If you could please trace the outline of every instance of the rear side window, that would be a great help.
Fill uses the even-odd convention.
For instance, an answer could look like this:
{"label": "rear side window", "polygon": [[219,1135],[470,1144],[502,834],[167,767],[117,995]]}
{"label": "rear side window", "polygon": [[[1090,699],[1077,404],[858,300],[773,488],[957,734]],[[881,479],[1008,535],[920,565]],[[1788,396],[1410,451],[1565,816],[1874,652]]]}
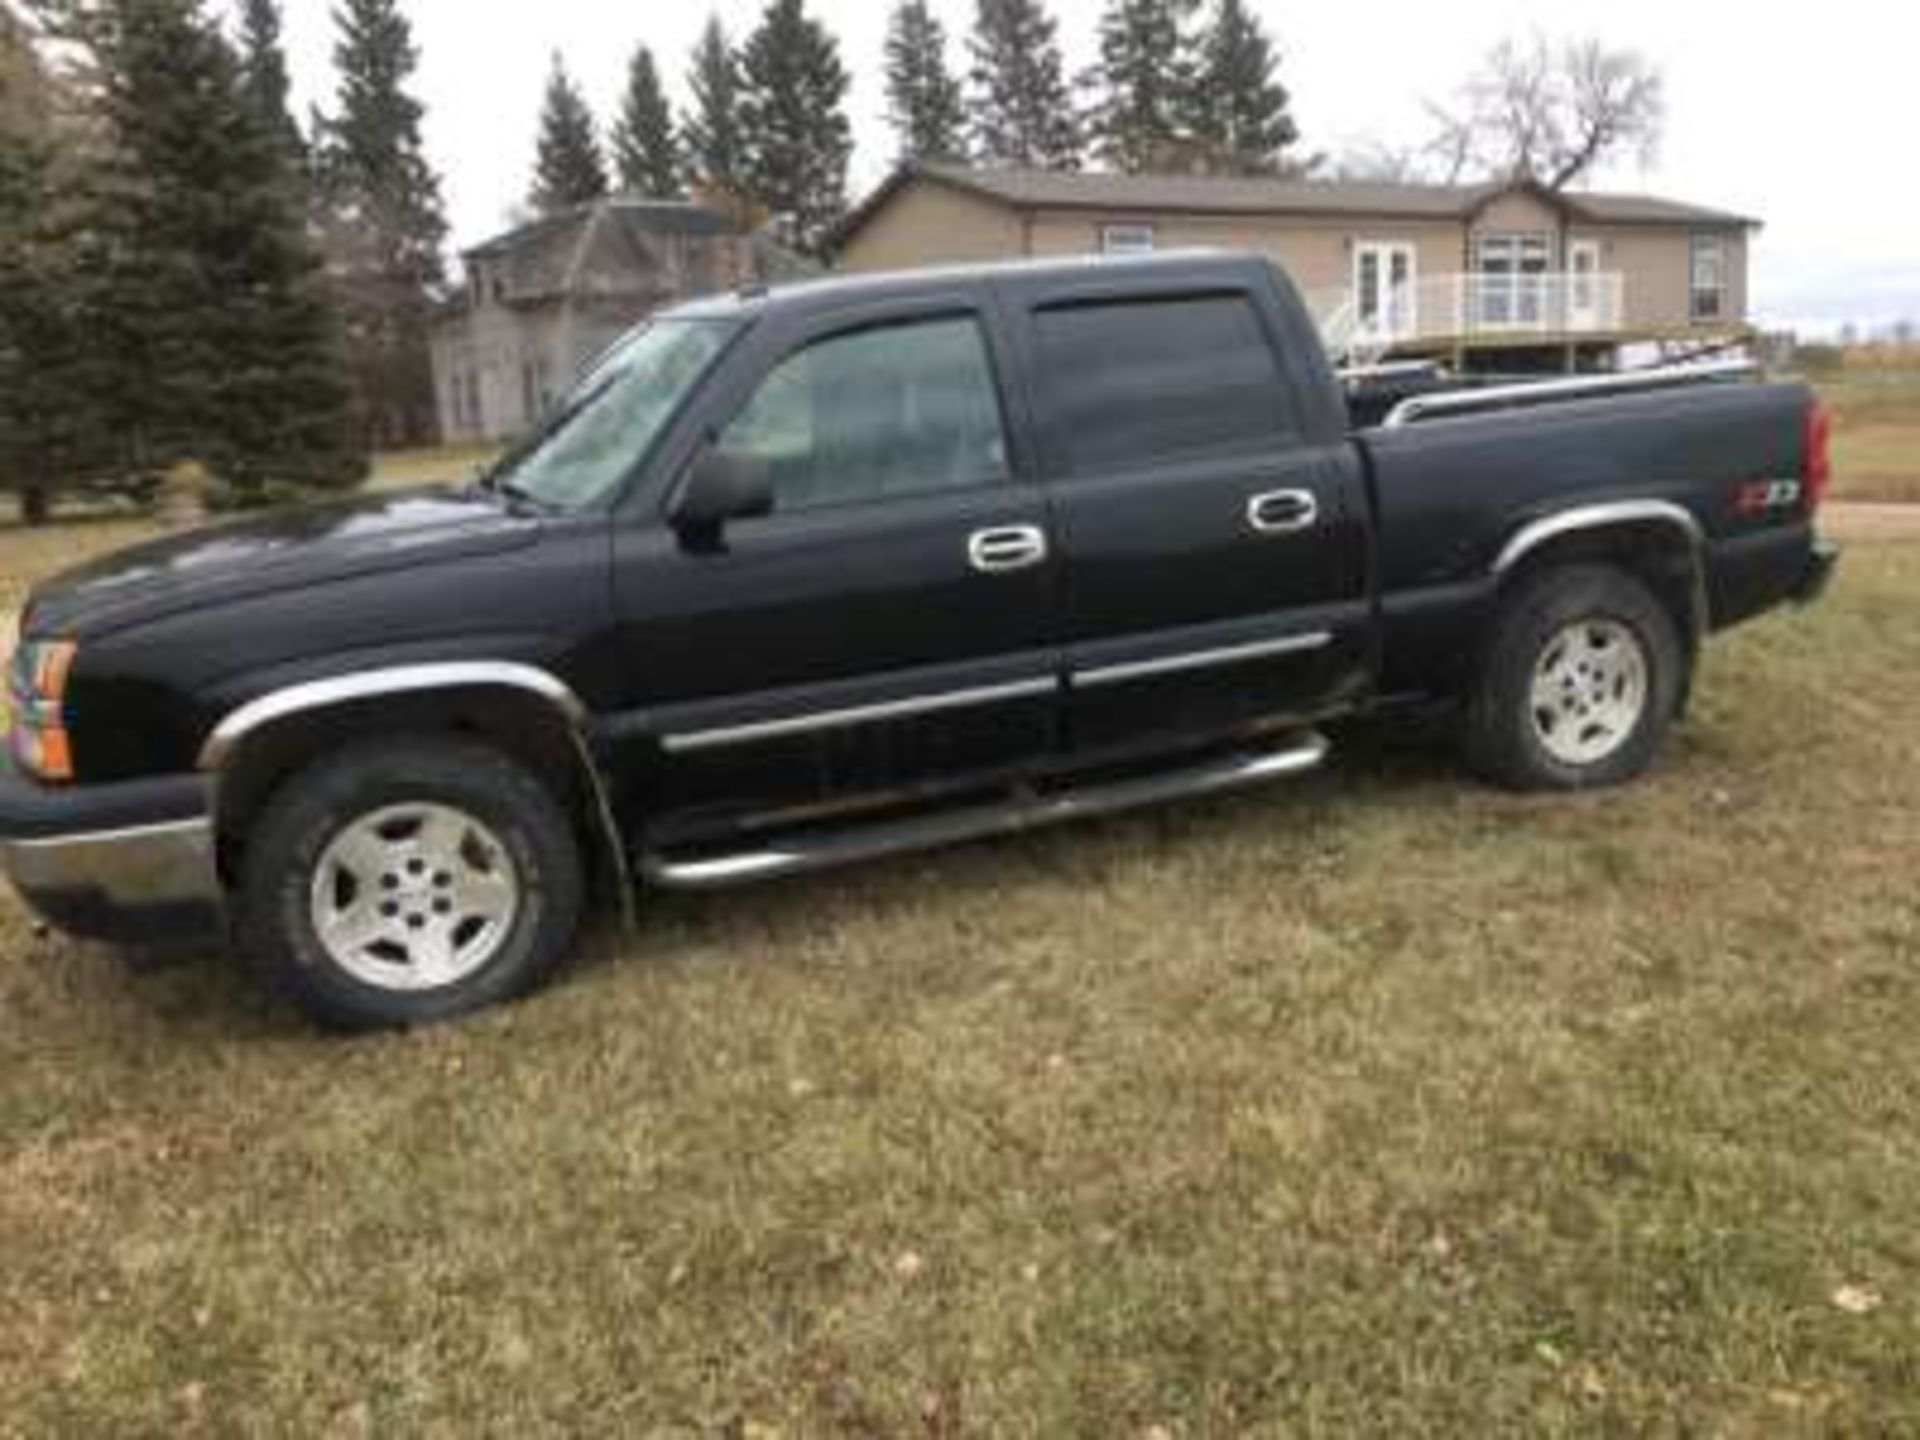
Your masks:
{"label": "rear side window", "polygon": [[1049,468],[1057,476],[1090,476],[1152,464],[1273,450],[1295,435],[1282,375],[1255,309],[1246,296],[1227,295],[1074,305],[1039,311],[1036,321]]}

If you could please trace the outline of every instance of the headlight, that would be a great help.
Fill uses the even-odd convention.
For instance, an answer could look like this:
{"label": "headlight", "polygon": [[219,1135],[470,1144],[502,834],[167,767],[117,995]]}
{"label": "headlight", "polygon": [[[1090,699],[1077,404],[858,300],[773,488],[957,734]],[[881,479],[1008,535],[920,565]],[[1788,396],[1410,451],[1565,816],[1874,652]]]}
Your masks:
{"label": "headlight", "polygon": [[70,642],[34,642],[23,645],[16,656],[9,678],[10,742],[13,756],[24,771],[44,781],[70,782],[74,777],[72,748],[64,705],[77,648]]}

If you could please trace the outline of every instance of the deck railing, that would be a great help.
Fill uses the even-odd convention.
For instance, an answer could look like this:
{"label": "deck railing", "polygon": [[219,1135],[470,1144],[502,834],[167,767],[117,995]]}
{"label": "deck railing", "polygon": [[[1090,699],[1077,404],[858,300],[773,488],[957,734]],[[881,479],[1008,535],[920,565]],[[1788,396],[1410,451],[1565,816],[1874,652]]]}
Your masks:
{"label": "deck railing", "polygon": [[1336,355],[1362,360],[1376,359],[1407,342],[1450,340],[1484,341],[1511,338],[1514,342],[1618,332],[1625,318],[1625,277],[1617,272],[1546,272],[1521,274],[1460,273],[1426,277],[1378,296],[1364,298],[1350,291],[1315,306],[1328,347]]}

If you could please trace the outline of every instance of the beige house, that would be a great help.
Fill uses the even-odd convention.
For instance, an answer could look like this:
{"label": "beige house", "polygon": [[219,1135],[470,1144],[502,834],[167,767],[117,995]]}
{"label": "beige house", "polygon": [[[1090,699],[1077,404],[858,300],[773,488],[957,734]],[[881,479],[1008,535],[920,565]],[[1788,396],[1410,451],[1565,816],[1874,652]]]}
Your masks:
{"label": "beige house", "polygon": [[766,279],[790,267],[762,237],[743,233],[726,214],[693,203],[616,197],[569,209],[520,227],[465,253],[466,284],[435,320],[431,350],[442,437],[449,443],[491,442],[522,433],[626,330],[664,305]]}
{"label": "beige house", "polygon": [[1335,352],[1353,361],[1438,356],[1479,368],[1604,365],[1633,342],[1700,350],[1747,340],[1748,240],[1757,220],[1648,196],[1549,191],[1529,182],[1491,187],[1044,172],[919,165],[897,170],[840,228],[836,248],[842,269],[868,271],[1023,257],[1209,247],[1263,251],[1283,264],[1303,293]]}

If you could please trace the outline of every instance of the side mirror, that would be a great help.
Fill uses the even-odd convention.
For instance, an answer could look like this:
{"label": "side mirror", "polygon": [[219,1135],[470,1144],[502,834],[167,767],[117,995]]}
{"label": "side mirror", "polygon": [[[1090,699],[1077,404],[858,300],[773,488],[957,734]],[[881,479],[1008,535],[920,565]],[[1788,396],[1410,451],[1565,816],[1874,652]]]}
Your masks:
{"label": "side mirror", "polygon": [[774,506],[771,468],[765,458],[711,446],[695,461],[671,513],[672,523],[683,533],[712,537],[730,521],[770,515]]}

